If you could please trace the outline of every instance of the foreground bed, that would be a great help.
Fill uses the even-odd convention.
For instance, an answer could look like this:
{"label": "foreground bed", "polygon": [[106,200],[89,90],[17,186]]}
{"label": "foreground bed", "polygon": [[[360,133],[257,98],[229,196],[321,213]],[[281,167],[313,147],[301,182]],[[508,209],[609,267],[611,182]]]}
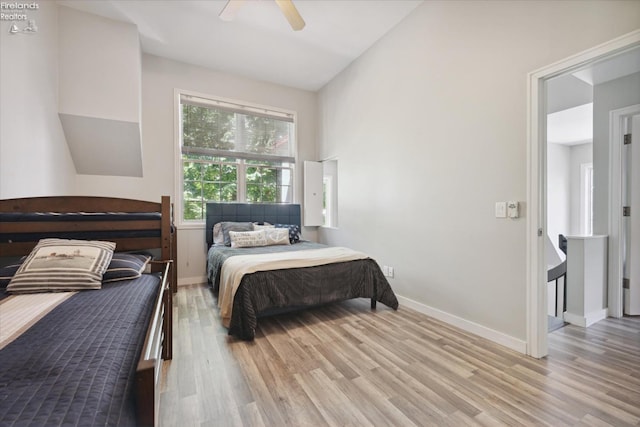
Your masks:
{"label": "foreground bed", "polygon": [[[64,300],[32,321],[27,330],[0,343],[0,425],[156,425],[159,398],[158,387],[162,361],[172,358],[172,324],[171,259],[152,262],[149,274],[136,278],[103,283],[100,290],[84,290],[74,293],[41,293],[25,295],[10,295],[0,288],[0,303],[5,307],[26,304],[27,312],[35,312],[33,298],[47,301],[64,296]],[[40,238],[51,237],[111,240],[117,243],[116,250],[159,249],[160,257],[172,255],[171,206],[168,197],[163,197],[162,204],[122,199],[90,197],[46,197],[42,198],[0,200],[0,253],[2,257],[28,254]],[[120,268],[112,268],[117,277],[120,273]]]}
{"label": "foreground bed", "polygon": [[[331,248],[311,242],[302,241],[296,244],[246,248],[233,248],[214,243],[213,234],[214,225],[220,223],[248,223],[252,222],[300,226],[300,205],[290,205],[221,203],[208,203],[207,207],[206,230],[209,247],[207,267],[208,278],[218,296],[222,319],[230,334],[249,340],[254,338],[258,318],[287,311],[360,297],[371,299],[371,307],[375,308],[377,300],[394,309],[398,308],[398,301],[389,284],[375,261],[365,255],[343,248]],[[222,271],[228,260],[234,258],[240,268],[247,268],[246,264],[253,262],[253,257],[265,256],[251,268],[256,270],[243,275],[237,287],[231,290],[225,285],[227,281],[223,278],[223,289],[220,288],[221,278],[234,273]],[[262,268],[265,259],[269,260],[270,265],[277,264],[276,268]],[[322,253],[322,257],[309,261],[307,256]],[[292,260],[305,266],[285,266]],[[227,293],[231,293],[233,297],[227,298]]]}

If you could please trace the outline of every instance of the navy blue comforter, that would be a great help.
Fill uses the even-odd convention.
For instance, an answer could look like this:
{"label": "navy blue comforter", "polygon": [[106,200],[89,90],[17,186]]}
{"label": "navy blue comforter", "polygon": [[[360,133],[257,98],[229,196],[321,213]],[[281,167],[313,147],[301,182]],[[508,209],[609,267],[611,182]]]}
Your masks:
{"label": "navy blue comforter", "polygon": [[135,426],[135,405],[133,393],[135,368],[140,354],[149,320],[160,283],[159,277],[145,274],[138,279],[105,284],[101,290],[82,291],[62,303],[0,352],[0,426],[99,426]]}

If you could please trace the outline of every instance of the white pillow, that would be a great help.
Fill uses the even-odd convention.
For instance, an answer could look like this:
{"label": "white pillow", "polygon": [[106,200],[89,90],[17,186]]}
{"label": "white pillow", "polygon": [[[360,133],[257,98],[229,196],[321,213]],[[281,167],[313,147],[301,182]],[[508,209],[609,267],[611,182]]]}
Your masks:
{"label": "white pillow", "polygon": [[269,228],[264,230],[266,237],[267,246],[276,245],[290,245],[289,234],[289,230],[285,228]]}
{"label": "white pillow", "polygon": [[264,230],[258,230],[254,231],[243,231],[239,232],[233,231],[229,231],[229,234],[231,242],[231,247],[234,248],[252,247],[263,246],[267,245],[266,235]]}
{"label": "white pillow", "polygon": [[253,223],[253,230],[270,229],[275,227],[274,225],[267,222],[261,224],[257,223]]}

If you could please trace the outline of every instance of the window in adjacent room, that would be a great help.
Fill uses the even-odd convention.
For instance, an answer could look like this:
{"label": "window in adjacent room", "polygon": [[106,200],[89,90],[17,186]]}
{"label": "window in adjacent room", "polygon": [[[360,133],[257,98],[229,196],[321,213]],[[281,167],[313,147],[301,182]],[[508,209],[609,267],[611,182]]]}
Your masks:
{"label": "window in adjacent room", "polygon": [[292,203],[295,155],[295,117],[293,113],[266,107],[248,105],[244,103],[179,93],[179,113],[180,179],[181,187],[178,192],[180,196],[181,218],[186,222],[203,222],[207,201],[263,203]]}
{"label": "window in adjacent room", "polygon": [[585,235],[591,235],[593,232],[593,163],[586,163],[581,165],[581,190],[580,197],[581,201],[580,212],[580,220],[581,232]]}

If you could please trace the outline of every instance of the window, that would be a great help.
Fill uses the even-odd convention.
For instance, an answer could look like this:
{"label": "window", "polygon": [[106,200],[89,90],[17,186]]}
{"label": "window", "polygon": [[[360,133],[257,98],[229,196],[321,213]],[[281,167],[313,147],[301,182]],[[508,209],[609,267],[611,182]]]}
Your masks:
{"label": "window", "polygon": [[183,221],[203,222],[208,201],[263,203],[292,203],[295,154],[295,132],[294,115],[289,112],[190,95],[182,93],[179,97],[179,130],[182,216]]}
{"label": "window", "polygon": [[581,232],[585,235],[591,235],[593,231],[593,163],[588,163],[586,164],[581,164],[581,191],[580,195],[581,203],[580,209],[581,213],[580,218],[580,222]]}

